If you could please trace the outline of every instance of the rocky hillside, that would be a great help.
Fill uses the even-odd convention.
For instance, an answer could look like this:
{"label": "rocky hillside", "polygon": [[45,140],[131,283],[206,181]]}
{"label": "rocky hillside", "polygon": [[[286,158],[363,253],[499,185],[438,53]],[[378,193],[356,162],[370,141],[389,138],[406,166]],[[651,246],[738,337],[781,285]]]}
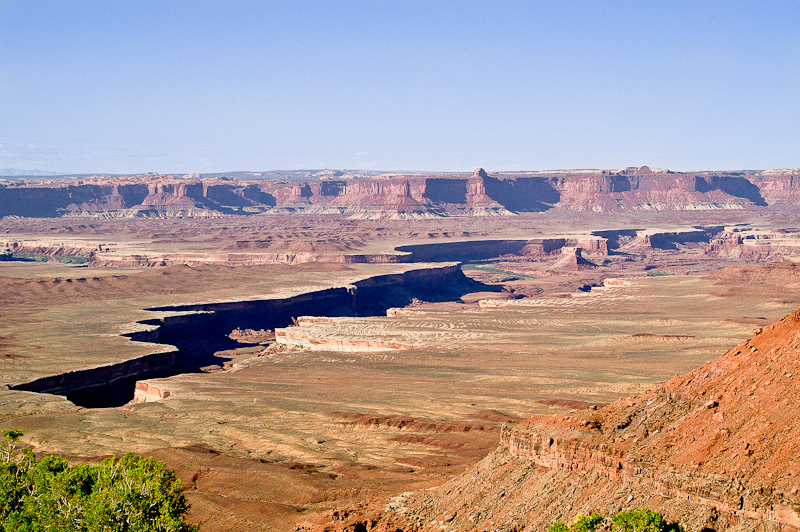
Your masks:
{"label": "rocky hillside", "polygon": [[38,184],[0,184],[0,216],[50,217],[63,215],[184,217],[269,212],[341,213],[358,218],[421,218],[454,215],[492,216],[555,209],[598,212],[751,209],[800,203],[800,169],[763,171],[679,173],[645,167],[633,167],[615,171],[537,172],[489,174],[479,168],[472,174],[408,174],[322,176],[306,181],[251,181],[225,178],[201,179],[195,174],[182,177],[149,175]]}
{"label": "rocky hillside", "polygon": [[[504,425],[500,447],[468,472],[438,489],[395,498],[385,516],[361,522],[364,527],[385,530],[452,530],[543,531],[555,520],[571,521],[577,514],[595,511],[605,514],[647,506],[682,524],[688,531],[800,530],[800,365],[800,309],[755,334],[752,338],[689,374],[678,376],[654,390],[607,405]],[[330,522],[329,529],[345,529],[355,521]]]}

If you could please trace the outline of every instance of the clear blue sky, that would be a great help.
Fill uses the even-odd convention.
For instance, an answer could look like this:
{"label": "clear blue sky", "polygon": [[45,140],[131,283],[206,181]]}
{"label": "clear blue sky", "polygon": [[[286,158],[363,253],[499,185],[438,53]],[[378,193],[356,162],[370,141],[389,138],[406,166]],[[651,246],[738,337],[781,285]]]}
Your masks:
{"label": "clear blue sky", "polygon": [[612,168],[644,164],[677,170],[800,167],[800,1],[630,1],[327,1],[76,1],[0,0],[0,167],[78,172],[173,172],[326,168],[465,171],[480,165],[490,171],[571,168]]}

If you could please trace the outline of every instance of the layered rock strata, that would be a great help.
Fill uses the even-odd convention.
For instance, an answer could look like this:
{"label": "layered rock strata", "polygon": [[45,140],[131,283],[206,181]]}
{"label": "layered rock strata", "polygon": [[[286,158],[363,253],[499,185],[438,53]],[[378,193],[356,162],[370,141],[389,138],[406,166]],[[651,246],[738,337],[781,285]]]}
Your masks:
{"label": "layered rock strata", "polygon": [[682,523],[688,530],[785,531],[800,530],[800,415],[795,407],[800,399],[800,309],[688,375],[678,376],[653,391],[623,399],[605,407],[574,411],[559,416],[534,418],[522,423],[507,423],[502,430],[500,447],[471,471],[436,490],[407,496],[381,522],[390,528],[400,523],[403,530],[544,530],[555,520],[571,521],[578,513],[600,512],[610,514],[620,510],[646,506]]}
{"label": "layered rock strata", "polygon": [[146,216],[218,216],[267,212],[295,212],[344,214],[357,218],[420,218],[454,215],[483,216],[545,211],[554,208],[571,211],[612,212],[750,209],[775,205],[797,205],[800,201],[800,170],[676,173],[639,167],[615,171],[529,172],[489,174],[479,168],[472,174],[349,175],[346,179],[325,176],[305,181],[249,181],[223,178],[205,179],[170,176],[136,176],[41,184],[0,186],[0,216],[46,217],[72,215],[127,217]]}
{"label": "layered rock strata", "polygon": [[[192,304],[148,309],[162,313],[161,317],[138,322],[136,330],[123,334],[133,340],[161,345],[156,353],[118,363],[43,377],[30,382],[14,384],[9,387],[15,390],[63,395],[77,404],[90,407],[119,406],[131,400],[141,401],[167,397],[167,390],[152,390],[141,380],[199,371],[210,364],[220,364],[214,353],[237,345],[230,337],[232,331],[251,329],[257,331],[287,327],[298,315],[338,315],[343,312],[353,315],[385,315],[387,309],[411,301],[414,297],[433,298],[458,298],[460,294],[473,290],[476,283],[466,278],[458,265],[452,263],[436,267],[420,268],[401,273],[376,276],[357,281],[350,285],[309,292],[286,298]],[[381,345],[357,341],[319,341],[301,336],[295,338],[295,343],[337,350],[403,349],[411,346],[386,342]],[[294,331],[276,333],[287,344]]]}
{"label": "layered rock strata", "polygon": [[711,239],[705,250],[706,256],[725,258],[741,258],[761,260],[787,257],[800,254],[800,231],[787,229],[766,231],[746,226],[725,227],[725,229]]}
{"label": "layered rock strata", "polygon": [[313,350],[347,352],[370,352],[390,350],[404,350],[413,349],[414,345],[390,341],[333,338],[320,337],[313,332],[303,330],[299,328],[284,328],[275,330],[277,344],[298,347]]}
{"label": "layered rock strata", "polygon": [[506,261],[525,261],[545,259],[565,253],[574,254],[572,248],[581,248],[581,255],[606,256],[615,251],[639,253],[657,249],[672,250],[681,247],[704,248],[706,257],[757,259],[778,259],[800,254],[800,233],[795,229],[763,229],[747,225],[721,226],[698,226],[668,229],[618,229],[593,231],[583,235],[556,235],[525,239],[470,240],[396,246],[394,252],[376,253],[309,251],[258,251],[254,245],[251,251],[183,251],[167,253],[150,250],[145,246],[135,250],[128,246],[109,242],[100,244],[83,240],[58,238],[33,240],[15,239],[0,241],[0,248],[6,248],[11,252],[47,257],[54,260],[81,258],[90,266],[154,266],[207,263],[229,265],[286,263],[329,262],[350,264],[361,263],[383,264],[420,262],[501,260]]}
{"label": "layered rock strata", "polygon": [[169,397],[170,393],[150,383],[144,382],[136,382],[134,392],[134,396],[132,400],[133,403],[140,403],[158,401]]}

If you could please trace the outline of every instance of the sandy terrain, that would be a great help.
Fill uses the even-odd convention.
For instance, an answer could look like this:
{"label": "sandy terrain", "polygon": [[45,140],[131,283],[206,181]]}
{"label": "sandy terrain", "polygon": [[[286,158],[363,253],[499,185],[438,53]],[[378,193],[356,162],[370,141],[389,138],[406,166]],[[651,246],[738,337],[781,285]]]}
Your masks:
{"label": "sandy terrain", "polygon": [[[559,256],[523,261],[500,257],[464,272],[494,286],[452,302],[416,302],[387,316],[345,317],[287,328],[292,334],[319,341],[312,349],[280,349],[269,341],[222,353],[214,370],[146,381],[168,398],[114,408],[85,409],[55,395],[0,389],[0,426],[25,430],[24,442],[40,452],[88,458],[131,451],[155,455],[176,469],[189,490],[193,518],[207,530],[254,529],[283,530],[362,500],[387,498],[404,491],[437,485],[479,460],[498,445],[502,421],[609,402],[696,368],[800,304],[794,289],[798,274],[791,265],[769,273],[730,272],[712,278],[700,276],[727,264],[755,262],[745,257],[707,258],[701,246],[681,245],[673,249],[643,249],[586,257],[602,267],[552,269]],[[346,284],[369,276],[418,268],[423,264],[268,264],[237,267],[198,263],[167,267],[77,267],[51,263],[0,262],[3,304],[0,308],[0,382],[13,385],[46,375],[125,360],[168,348],[118,336],[157,314],[144,308],[191,303],[277,297]],[[589,232],[578,217],[555,220],[533,215],[498,222],[472,219],[396,222],[340,221],[315,217],[259,217],[275,225],[260,225],[251,219],[106,221],[32,220],[2,219],[7,240],[74,239],[145,253],[220,253],[234,241],[263,241],[266,248],[328,253],[333,247],[308,245],[310,241],[333,242],[337,252],[388,253],[399,245],[471,239],[519,238]],[[608,228],[612,220],[600,218],[597,227]]]}

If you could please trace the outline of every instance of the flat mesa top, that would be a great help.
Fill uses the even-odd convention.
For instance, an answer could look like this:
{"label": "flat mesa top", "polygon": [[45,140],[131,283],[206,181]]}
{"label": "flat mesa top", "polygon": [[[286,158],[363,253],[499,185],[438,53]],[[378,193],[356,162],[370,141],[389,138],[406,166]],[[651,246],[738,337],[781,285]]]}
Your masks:
{"label": "flat mesa top", "polygon": [[162,350],[164,346],[132,341],[119,334],[134,330],[138,321],[162,317],[167,312],[146,312],[146,308],[259,299],[278,299],[316,290],[344,286],[375,275],[396,274],[419,268],[441,267],[447,264],[407,264],[347,265],[331,263],[283,264],[237,267],[207,265],[144,269],[76,268],[52,262],[44,263],[0,262],[0,284],[6,300],[0,311],[0,342],[4,352],[13,357],[14,363],[0,365],[0,382],[17,383],[65,371],[114,363]]}

